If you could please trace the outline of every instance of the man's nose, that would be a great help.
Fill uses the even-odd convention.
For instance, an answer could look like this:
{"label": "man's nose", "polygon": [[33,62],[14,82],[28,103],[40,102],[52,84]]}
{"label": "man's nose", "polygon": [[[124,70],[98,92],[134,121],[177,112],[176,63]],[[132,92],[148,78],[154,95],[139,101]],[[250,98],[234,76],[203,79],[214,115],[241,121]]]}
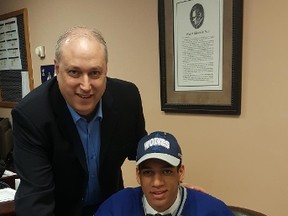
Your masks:
{"label": "man's nose", "polygon": [[80,86],[82,90],[87,91],[91,90],[91,85],[90,80],[88,75],[83,75]]}
{"label": "man's nose", "polygon": [[162,174],[158,173],[157,172],[154,176],[153,181],[153,185],[156,187],[162,186],[164,183]]}

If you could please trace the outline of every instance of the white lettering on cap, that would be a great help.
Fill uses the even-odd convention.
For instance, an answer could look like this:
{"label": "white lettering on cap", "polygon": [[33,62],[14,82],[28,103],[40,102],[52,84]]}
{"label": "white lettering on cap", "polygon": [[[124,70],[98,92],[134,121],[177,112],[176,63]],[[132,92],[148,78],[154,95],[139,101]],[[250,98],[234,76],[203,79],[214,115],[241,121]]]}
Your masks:
{"label": "white lettering on cap", "polygon": [[149,140],[144,143],[144,148],[146,151],[149,147],[156,146],[162,146],[168,149],[170,148],[170,143],[166,140],[162,138],[153,138]]}

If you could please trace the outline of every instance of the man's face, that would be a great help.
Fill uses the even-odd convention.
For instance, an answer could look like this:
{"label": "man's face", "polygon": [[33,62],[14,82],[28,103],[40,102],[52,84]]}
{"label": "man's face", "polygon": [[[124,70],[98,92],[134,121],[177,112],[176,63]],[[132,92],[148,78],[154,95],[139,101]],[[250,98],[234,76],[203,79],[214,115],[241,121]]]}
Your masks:
{"label": "man's face", "polygon": [[60,90],[64,98],[71,107],[82,116],[85,116],[91,113],[95,108],[104,93],[106,86],[107,64],[105,60],[105,53],[104,46],[101,44],[94,38],[85,38],[73,38],[69,40],[66,40],[61,49],[61,58],[58,63],[55,59],[55,68]]}
{"label": "man's face", "polygon": [[136,170],[137,181],[142,187],[143,192],[150,206],[154,208],[157,212],[162,212],[170,208],[175,201],[177,196],[179,183],[183,179],[184,175],[184,168],[183,164],[177,172],[177,167],[173,167],[169,164],[161,160],[155,159],[148,159],[140,164],[140,170],[138,167]]}

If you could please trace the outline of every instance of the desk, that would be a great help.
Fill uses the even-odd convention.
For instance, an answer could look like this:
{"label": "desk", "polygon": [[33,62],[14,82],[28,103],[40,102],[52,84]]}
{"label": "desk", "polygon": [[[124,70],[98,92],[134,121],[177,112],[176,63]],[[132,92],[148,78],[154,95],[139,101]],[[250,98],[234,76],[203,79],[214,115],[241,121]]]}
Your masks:
{"label": "desk", "polygon": [[7,202],[0,202],[0,216],[16,216],[15,210],[15,206],[14,201],[9,201]]}
{"label": "desk", "polygon": [[[15,208],[15,204],[14,201],[8,201],[6,202],[0,202],[0,216],[16,216]],[[15,179],[19,177],[17,175],[13,175],[13,176],[4,177],[0,178],[0,181],[2,181],[8,184],[11,188],[15,189]]]}

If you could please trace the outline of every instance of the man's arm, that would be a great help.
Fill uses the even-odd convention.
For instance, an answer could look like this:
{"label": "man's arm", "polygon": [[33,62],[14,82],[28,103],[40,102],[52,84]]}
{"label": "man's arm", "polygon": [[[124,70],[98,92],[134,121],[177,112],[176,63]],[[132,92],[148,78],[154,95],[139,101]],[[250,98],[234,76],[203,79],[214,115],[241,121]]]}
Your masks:
{"label": "man's arm", "polygon": [[12,111],[13,123],[13,139],[14,143],[13,156],[17,174],[20,176],[21,182],[15,196],[15,205],[17,216],[25,215],[34,216],[54,215],[54,194],[53,196],[54,185],[52,171],[50,161],[49,161],[47,149],[45,149],[43,145],[44,141],[43,134],[33,124],[32,120],[28,118],[17,108]]}

